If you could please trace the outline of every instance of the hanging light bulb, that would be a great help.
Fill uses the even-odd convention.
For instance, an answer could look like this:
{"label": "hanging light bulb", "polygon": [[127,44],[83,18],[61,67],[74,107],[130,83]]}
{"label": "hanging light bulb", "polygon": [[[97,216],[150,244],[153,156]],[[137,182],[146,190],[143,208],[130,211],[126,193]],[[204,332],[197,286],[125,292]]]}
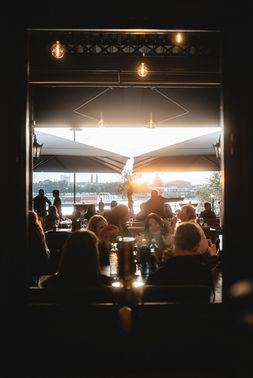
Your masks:
{"label": "hanging light bulb", "polygon": [[63,58],[63,57],[65,53],[65,49],[63,45],[58,41],[56,41],[51,47],[51,54],[52,54],[54,58],[59,59]]}
{"label": "hanging light bulb", "polygon": [[175,40],[177,44],[181,44],[183,41],[183,37],[182,33],[177,33],[175,39]]}
{"label": "hanging light bulb", "polygon": [[148,69],[144,63],[143,62],[138,66],[138,70],[137,71],[139,76],[142,77],[146,77],[148,73]]}
{"label": "hanging light bulb", "polygon": [[150,112],[150,119],[147,126],[148,129],[153,130],[155,129],[155,125],[152,118],[152,112]]}

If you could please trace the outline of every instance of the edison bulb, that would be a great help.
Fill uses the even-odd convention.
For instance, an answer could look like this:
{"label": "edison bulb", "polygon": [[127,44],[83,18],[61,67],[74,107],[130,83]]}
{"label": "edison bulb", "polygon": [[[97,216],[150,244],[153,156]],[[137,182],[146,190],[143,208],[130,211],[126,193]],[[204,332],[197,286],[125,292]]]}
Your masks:
{"label": "edison bulb", "polygon": [[148,72],[148,68],[146,67],[144,63],[141,63],[138,68],[138,74],[140,77],[144,77],[147,76]]}
{"label": "edison bulb", "polygon": [[183,39],[182,33],[177,33],[176,36],[176,41],[178,44],[182,43]]}
{"label": "edison bulb", "polygon": [[52,54],[54,58],[59,59],[63,58],[63,57],[65,53],[65,49],[63,45],[58,41],[56,41],[51,47],[51,54]]}

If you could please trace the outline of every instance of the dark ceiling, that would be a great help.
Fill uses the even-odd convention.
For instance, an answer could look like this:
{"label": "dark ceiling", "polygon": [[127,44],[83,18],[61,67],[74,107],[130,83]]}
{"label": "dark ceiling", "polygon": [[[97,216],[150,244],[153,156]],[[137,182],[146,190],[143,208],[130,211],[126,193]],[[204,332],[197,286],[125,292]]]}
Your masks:
{"label": "dark ceiling", "polygon": [[109,127],[121,126],[124,127],[143,126],[148,123],[151,111],[153,120],[158,127],[166,127],[178,125],[191,126],[219,126],[220,120],[220,92],[219,88],[131,88],[107,87],[65,88],[57,87],[53,88],[43,87],[38,87],[34,89],[34,115],[37,126],[67,126],[72,125],[97,126],[100,118],[100,112],[103,112],[103,116],[104,124]]}

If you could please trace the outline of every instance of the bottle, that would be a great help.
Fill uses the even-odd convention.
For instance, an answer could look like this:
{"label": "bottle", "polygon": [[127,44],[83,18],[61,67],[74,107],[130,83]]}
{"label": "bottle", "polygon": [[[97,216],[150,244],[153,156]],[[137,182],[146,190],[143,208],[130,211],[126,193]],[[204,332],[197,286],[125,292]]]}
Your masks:
{"label": "bottle", "polygon": [[110,276],[114,278],[117,276],[118,272],[118,252],[117,243],[112,243],[111,248],[109,252],[109,256],[110,270]]}
{"label": "bottle", "polygon": [[149,274],[149,268],[150,252],[149,248],[147,244],[147,242],[145,238],[143,238],[140,250],[140,262],[142,274],[147,275]]}
{"label": "bottle", "polygon": [[159,248],[155,238],[152,238],[149,246],[150,252],[149,270],[150,269],[152,271],[156,270],[157,266],[156,259],[157,252]]}

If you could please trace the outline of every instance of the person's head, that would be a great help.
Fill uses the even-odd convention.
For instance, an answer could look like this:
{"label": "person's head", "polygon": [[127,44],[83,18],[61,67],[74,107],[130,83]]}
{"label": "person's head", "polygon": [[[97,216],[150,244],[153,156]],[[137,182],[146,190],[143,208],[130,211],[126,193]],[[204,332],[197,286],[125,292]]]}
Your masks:
{"label": "person's head", "polygon": [[112,200],[110,206],[111,209],[117,206],[118,204],[116,200]]}
{"label": "person's head", "polygon": [[96,214],[96,204],[89,204],[87,210],[87,214],[86,212],[85,218],[89,220],[91,217],[92,216],[95,214]]}
{"label": "person's head", "polygon": [[50,218],[59,218],[59,214],[56,206],[54,205],[50,205],[48,210],[48,214]]}
{"label": "person's head", "polygon": [[81,217],[81,211],[77,209],[74,209],[73,213],[72,214],[73,219],[77,219]]}
{"label": "person's head", "polygon": [[179,213],[179,219],[183,222],[189,221],[191,220],[195,220],[196,218],[196,210],[194,206],[190,205],[183,205]]}
{"label": "person's head", "polygon": [[156,190],[151,190],[151,197],[157,197],[158,195],[158,191]]}
{"label": "person's head", "polygon": [[130,212],[129,207],[123,204],[117,205],[114,209],[116,217],[118,218],[121,224],[122,224],[128,221],[129,220]]}
{"label": "person's head", "polygon": [[59,190],[53,190],[52,193],[54,197],[59,197],[59,193],[60,195]]}
{"label": "person's head", "polygon": [[98,207],[99,211],[104,211],[105,204],[103,204],[105,203],[101,201],[98,203]]}
{"label": "person's head", "polygon": [[100,272],[98,249],[98,240],[96,235],[91,231],[76,231],[70,235],[66,241],[63,248],[62,255],[59,267],[59,273],[64,279],[68,280],[73,283],[81,283],[90,284],[98,282],[98,276]]}
{"label": "person's head", "polygon": [[150,213],[145,219],[144,229],[146,233],[147,232],[157,234],[162,232],[164,228],[164,225],[160,216],[155,213]]}
{"label": "person's head", "polygon": [[44,231],[40,220],[36,212],[31,210],[29,210],[28,213],[28,220],[29,230],[31,233],[34,228],[38,229],[42,235],[44,235]]}
{"label": "person's head", "polygon": [[211,210],[211,204],[208,202],[204,202],[204,206],[205,210]]}
{"label": "person's head", "polygon": [[40,196],[44,196],[45,194],[44,190],[43,189],[39,189],[38,193]]}
{"label": "person's head", "polygon": [[37,213],[35,211],[29,210],[28,213],[28,222],[30,226],[34,225],[33,226],[40,223]]}
{"label": "person's head", "polygon": [[186,251],[192,251],[193,253],[197,251],[201,237],[201,235],[197,225],[191,222],[183,222],[177,226],[176,231],[174,235],[174,242],[175,250]]}
{"label": "person's head", "polygon": [[101,215],[95,214],[89,220],[87,226],[87,230],[89,230],[95,233],[99,239],[102,231],[108,224],[107,220]]}

